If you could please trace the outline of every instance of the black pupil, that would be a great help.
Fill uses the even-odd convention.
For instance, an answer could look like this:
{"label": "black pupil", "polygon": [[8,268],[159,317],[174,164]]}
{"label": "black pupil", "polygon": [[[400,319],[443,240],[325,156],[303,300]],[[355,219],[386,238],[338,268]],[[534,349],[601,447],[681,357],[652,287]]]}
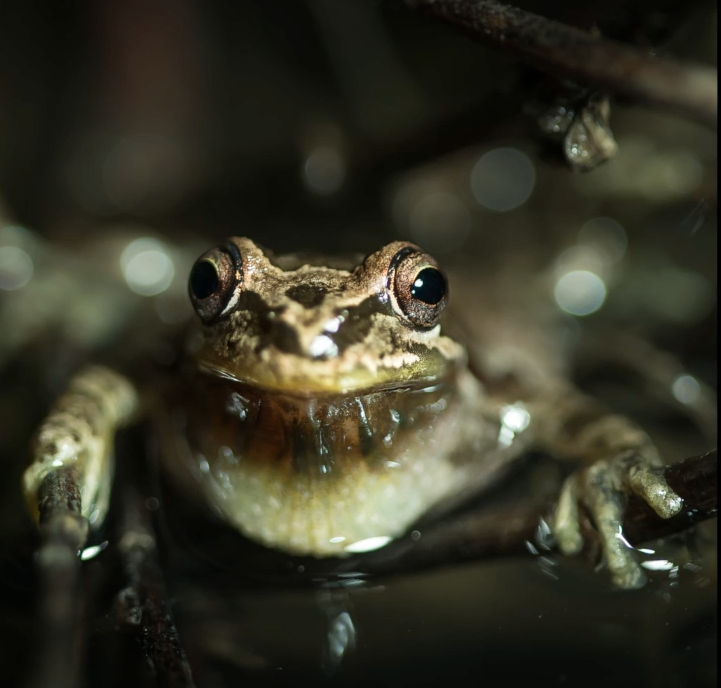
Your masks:
{"label": "black pupil", "polygon": [[442,300],[446,292],[446,280],[440,271],[434,268],[425,268],[419,272],[411,288],[411,295],[415,298],[429,305],[436,305]]}
{"label": "black pupil", "polygon": [[208,261],[202,261],[194,266],[190,278],[190,287],[193,294],[196,298],[201,300],[209,297],[217,291],[219,284],[218,274],[214,266]]}

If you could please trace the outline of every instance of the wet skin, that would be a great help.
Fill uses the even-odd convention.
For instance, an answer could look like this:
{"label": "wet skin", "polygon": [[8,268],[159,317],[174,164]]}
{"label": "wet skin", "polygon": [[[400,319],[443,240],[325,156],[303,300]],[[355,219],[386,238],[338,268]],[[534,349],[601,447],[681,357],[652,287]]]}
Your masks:
{"label": "wet skin", "polygon": [[[524,386],[515,381],[490,385],[477,365],[469,367],[467,348],[450,335],[448,280],[434,259],[412,244],[397,241],[366,257],[349,261],[297,255],[277,257],[244,238],[234,238],[200,256],[189,278],[189,292],[202,335],[191,340],[187,364],[162,403],[153,404],[166,469],[190,495],[199,495],[219,515],[246,536],[281,552],[319,557],[340,556],[376,549],[402,534],[427,511],[456,503],[494,482],[507,465],[534,445],[585,463],[565,484],[552,526],[560,547],[569,556],[581,550],[578,504],[587,506],[599,531],[614,583],[624,587],[639,587],[645,576],[618,536],[625,492],[635,490],[664,518],[679,512],[682,502],[666,485],[657,466],[662,462],[647,435],[624,417],[610,414],[562,380],[541,386]],[[31,505],[40,482],[56,462],[73,460],[57,451],[68,443],[73,424],[86,428],[81,465],[99,465],[115,429],[135,416],[139,409],[128,401],[127,380],[93,368],[85,376],[105,376],[89,394],[76,384],[75,414],[69,413],[67,399],[52,411],[40,433],[35,463],[27,470],[25,488]],[[88,489],[82,512],[90,514],[99,499]],[[111,400],[122,400],[122,413],[115,411]],[[99,418],[92,406],[106,409]]]}

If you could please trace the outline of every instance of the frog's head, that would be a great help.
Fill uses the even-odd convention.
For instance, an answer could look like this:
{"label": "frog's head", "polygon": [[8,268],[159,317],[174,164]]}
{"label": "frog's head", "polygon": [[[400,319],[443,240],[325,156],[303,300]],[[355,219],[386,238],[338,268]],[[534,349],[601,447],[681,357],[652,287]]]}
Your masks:
{"label": "frog's head", "polygon": [[415,245],[396,241],[362,259],[347,262],[302,255],[274,256],[245,238],[232,238],[198,258],[189,277],[189,295],[203,326],[206,340],[199,353],[200,365],[221,375],[269,389],[301,394],[322,392],[343,393],[358,390],[432,384],[443,379],[465,361],[464,347],[441,333],[441,319],[448,303],[448,281],[435,260]]}

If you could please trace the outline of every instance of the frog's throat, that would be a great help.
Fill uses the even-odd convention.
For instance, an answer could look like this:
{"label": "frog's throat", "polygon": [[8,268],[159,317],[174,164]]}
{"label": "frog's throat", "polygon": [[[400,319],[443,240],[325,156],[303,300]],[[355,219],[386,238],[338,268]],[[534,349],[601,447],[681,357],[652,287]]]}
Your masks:
{"label": "frog's throat", "polygon": [[194,396],[185,421],[189,466],[207,500],[232,524],[252,538],[284,551],[317,556],[340,555],[354,551],[346,547],[369,538],[396,537],[432,504],[457,489],[464,479],[466,466],[460,452],[469,445],[468,399],[457,381],[440,385],[311,398],[296,397],[202,374],[193,384]]}
{"label": "frog's throat", "polygon": [[365,463],[372,467],[374,462],[390,460],[410,439],[430,432],[459,400],[455,377],[429,385],[418,383],[344,394],[319,394],[312,396],[261,388],[254,385],[200,373],[194,376],[188,390],[188,420],[196,442],[202,445],[202,451],[213,456],[227,448],[246,461],[261,463],[297,473],[314,470],[328,476],[341,468],[339,462]]}

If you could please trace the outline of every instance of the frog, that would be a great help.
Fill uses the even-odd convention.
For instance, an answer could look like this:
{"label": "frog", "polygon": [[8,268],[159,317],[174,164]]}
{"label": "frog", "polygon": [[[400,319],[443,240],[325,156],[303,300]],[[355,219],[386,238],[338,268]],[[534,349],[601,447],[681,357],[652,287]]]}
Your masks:
{"label": "frog", "polygon": [[563,555],[577,556],[583,547],[581,512],[587,509],[598,533],[613,585],[629,590],[645,585],[645,575],[621,535],[625,494],[633,491],[666,520],[681,511],[684,502],[664,481],[661,456],[648,435],[629,418],[611,412],[558,375],[534,381],[521,375],[497,376],[462,334],[461,315],[451,307],[452,282],[437,260],[413,243],[397,240],[367,255],[346,258],[307,254],[276,255],[248,238],[233,237],[201,254],[190,271],[187,293],[197,317],[183,350],[185,359],[162,393],[148,396],[139,379],[97,364],[78,371],[40,426],[22,486],[34,518],[45,523],[60,508],[63,532],[76,531],[79,543],[105,519],[110,508],[114,438],[121,429],[150,417],[158,435],[162,468],[179,491],[206,505],[232,529],[270,550],[322,559],[342,558],[380,549],[410,530],[423,515],[443,512],[498,483],[507,469],[534,447],[580,463],[565,481],[549,527]]}

